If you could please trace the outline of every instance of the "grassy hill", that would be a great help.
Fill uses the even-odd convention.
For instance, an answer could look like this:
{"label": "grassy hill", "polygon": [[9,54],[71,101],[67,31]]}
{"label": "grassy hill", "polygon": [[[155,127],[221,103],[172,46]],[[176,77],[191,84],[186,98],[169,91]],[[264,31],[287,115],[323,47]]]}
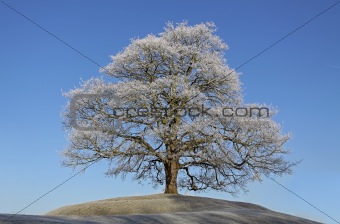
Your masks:
{"label": "grassy hill", "polygon": [[[155,195],[115,198],[62,207],[48,213],[47,216],[54,217],[69,217],[78,218],[83,217],[89,220],[98,221],[94,223],[233,223],[237,224],[254,223],[294,223],[298,224],[309,223],[318,223],[313,221],[273,211],[258,205],[247,203],[222,200],[203,197],[186,196],[181,195],[157,194]],[[101,216],[95,220],[94,216]]]}

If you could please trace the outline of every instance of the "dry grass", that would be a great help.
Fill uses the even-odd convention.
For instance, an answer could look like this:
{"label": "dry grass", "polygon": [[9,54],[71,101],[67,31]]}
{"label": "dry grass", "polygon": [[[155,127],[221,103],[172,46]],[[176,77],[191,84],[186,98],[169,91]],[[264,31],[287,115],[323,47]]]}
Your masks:
{"label": "dry grass", "polygon": [[159,194],[154,195],[129,197],[123,197],[103,200],[68,206],[62,207],[46,214],[52,216],[92,216],[115,215],[147,214],[169,213],[184,212],[192,212],[230,208],[245,208],[263,210],[268,210],[260,206],[248,203],[236,202],[200,197],[179,195]]}

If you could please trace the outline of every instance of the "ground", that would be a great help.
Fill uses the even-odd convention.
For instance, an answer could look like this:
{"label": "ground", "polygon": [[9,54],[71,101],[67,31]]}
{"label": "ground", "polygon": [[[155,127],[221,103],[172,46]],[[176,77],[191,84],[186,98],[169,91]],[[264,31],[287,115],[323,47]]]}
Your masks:
{"label": "ground", "polygon": [[273,211],[258,205],[248,203],[228,201],[224,200],[201,197],[179,195],[157,194],[156,195],[116,198],[91,202],[75,205],[67,206],[54,210],[43,216],[39,216],[17,215],[9,219],[10,215],[0,215],[0,223],[8,219],[7,223],[19,224],[28,223],[68,223],[72,224],[85,223],[91,224],[108,223],[188,223],[230,223],[234,224],[257,223],[291,223],[296,224],[311,223],[318,223],[313,221]]}

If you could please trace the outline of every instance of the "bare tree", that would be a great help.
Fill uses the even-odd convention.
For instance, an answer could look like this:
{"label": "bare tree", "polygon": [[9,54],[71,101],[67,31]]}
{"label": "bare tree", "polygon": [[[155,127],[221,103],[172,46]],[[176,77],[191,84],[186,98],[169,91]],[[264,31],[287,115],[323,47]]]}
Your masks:
{"label": "bare tree", "polygon": [[[63,153],[64,157],[63,164],[71,167],[84,166],[98,160],[107,160],[109,165],[106,175],[112,176],[133,174],[136,180],[150,179],[155,186],[165,185],[165,193],[178,194],[178,187],[196,191],[208,189],[235,193],[240,189],[244,190],[247,182],[261,179],[261,175],[280,175],[291,172],[291,168],[295,163],[288,162],[282,156],[289,152],[283,147],[290,136],[282,134],[280,125],[271,120],[276,111],[270,108],[269,116],[263,117],[245,114],[248,108],[262,108],[266,105],[243,104],[238,74],[227,66],[224,54],[227,47],[215,33],[215,27],[211,22],[190,26],[183,22],[175,26],[169,22],[164,31],[157,36],[149,35],[141,39],[135,39],[123,51],[112,57],[112,62],[101,71],[120,81],[115,83],[106,82],[102,79],[95,78],[85,82],[79,87],[65,94],[71,99],[64,112],[64,123],[69,135],[70,144]],[[243,111],[242,115],[230,114],[240,107]],[[116,97],[98,97],[112,94]],[[121,126],[115,126],[119,122]]]}

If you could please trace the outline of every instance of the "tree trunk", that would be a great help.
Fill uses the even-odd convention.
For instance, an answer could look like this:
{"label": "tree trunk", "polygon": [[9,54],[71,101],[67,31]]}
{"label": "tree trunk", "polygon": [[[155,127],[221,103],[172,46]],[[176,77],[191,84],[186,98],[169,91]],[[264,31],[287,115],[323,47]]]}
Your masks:
{"label": "tree trunk", "polygon": [[164,164],[165,168],[166,181],[165,194],[178,194],[177,185],[177,179],[179,168],[179,162],[175,160],[170,160],[170,161]]}

